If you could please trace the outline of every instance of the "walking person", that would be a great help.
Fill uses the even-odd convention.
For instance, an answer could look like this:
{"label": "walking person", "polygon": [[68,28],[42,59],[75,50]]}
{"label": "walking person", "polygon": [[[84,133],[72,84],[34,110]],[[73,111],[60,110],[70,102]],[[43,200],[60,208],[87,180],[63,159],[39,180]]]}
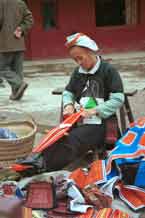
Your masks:
{"label": "walking person", "polygon": [[23,69],[23,63],[25,47],[24,37],[25,37],[28,31],[32,26],[33,22],[33,19],[32,14],[23,0],[0,0],[0,78],[4,78],[10,84],[11,88],[11,92],[10,99],[13,100],[20,100],[22,97],[28,85],[24,80]]}

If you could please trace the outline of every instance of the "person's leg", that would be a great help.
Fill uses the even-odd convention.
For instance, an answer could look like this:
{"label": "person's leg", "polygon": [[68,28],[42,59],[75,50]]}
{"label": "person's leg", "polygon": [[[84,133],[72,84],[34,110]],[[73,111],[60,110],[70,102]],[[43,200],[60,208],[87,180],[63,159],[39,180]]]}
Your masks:
{"label": "person's leg", "polygon": [[11,63],[11,70],[16,73],[15,80],[15,81],[19,83],[19,86],[15,86],[15,88],[13,85],[12,94],[10,97],[11,100],[19,100],[23,95],[25,90],[28,86],[28,85],[25,81],[24,83],[23,67],[24,54],[23,51],[16,51],[15,53],[14,51],[13,61]]}
{"label": "person's leg", "polygon": [[5,61],[2,53],[0,53],[0,87],[4,87],[3,80],[4,75],[3,74],[3,70],[5,69],[6,63]]}
{"label": "person's leg", "polygon": [[69,163],[74,160],[76,156],[75,152],[72,147],[68,146],[68,142],[66,137],[64,137],[56,143],[52,145],[52,146],[47,149],[44,150],[42,154],[43,154],[43,166],[48,172],[50,171],[59,170],[61,169]]}
{"label": "person's leg", "polygon": [[104,132],[105,134],[104,126],[96,125],[83,125],[85,126],[80,126],[72,129],[72,130],[69,134],[69,135],[63,138],[59,141],[43,152],[44,160],[44,167],[45,167],[47,171],[58,170],[62,169],[64,167],[68,164],[72,162],[78,157],[83,154],[87,152],[88,150],[103,146],[104,142]]}
{"label": "person's leg", "polygon": [[16,72],[11,69],[11,66],[13,62],[14,56],[14,52],[8,52],[4,53],[0,53],[0,77],[4,77],[13,89],[17,88],[21,85],[21,81],[20,79],[16,79]]}
{"label": "person's leg", "polygon": [[4,82],[2,78],[0,78],[0,87],[4,88],[5,87]]}
{"label": "person's leg", "polygon": [[14,58],[12,63],[11,64],[11,69],[16,72],[17,79],[16,77],[16,79],[20,80],[22,84],[23,78],[24,80],[23,68],[24,54],[24,52],[22,51],[18,51],[16,52],[15,53]]}
{"label": "person's leg", "polygon": [[22,70],[23,60],[23,52],[8,52],[4,53],[0,53],[0,77],[4,77],[10,85],[12,90],[12,93],[10,97],[11,100],[18,100],[23,96],[24,92],[28,85],[26,84],[28,83],[23,82],[23,74]]}

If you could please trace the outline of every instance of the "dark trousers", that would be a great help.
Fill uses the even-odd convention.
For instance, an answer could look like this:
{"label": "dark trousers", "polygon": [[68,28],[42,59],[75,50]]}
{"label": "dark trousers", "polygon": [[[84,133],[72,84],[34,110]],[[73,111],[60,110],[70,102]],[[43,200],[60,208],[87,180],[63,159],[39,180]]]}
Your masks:
{"label": "dark trousers", "polygon": [[105,131],[104,125],[83,125],[74,128],[70,131],[68,136],[65,136],[56,143],[54,144],[43,152],[44,160],[44,166],[47,170],[48,171],[59,170],[61,169],[71,162],[72,162],[80,156],[84,154],[89,150],[91,149],[95,150],[99,149],[104,145],[104,141]]}
{"label": "dark trousers", "polygon": [[6,52],[0,53],[0,78],[5,78],[12,88],[15,89],[19,88],[22,83],[23,79],[23,51],[16,51],[14,52]]}

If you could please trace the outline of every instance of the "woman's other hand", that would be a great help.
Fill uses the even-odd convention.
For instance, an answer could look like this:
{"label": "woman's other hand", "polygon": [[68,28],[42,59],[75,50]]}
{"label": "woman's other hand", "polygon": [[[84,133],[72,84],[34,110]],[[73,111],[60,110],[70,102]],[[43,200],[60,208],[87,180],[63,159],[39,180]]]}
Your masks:
{"label": "woman's other hand", "polygon": [[94,115],[98,115],[98,114],[95,108],[91,109],[84,109],[82,112],[82,117],[88,118]]}
{"label": "woman's other hand", "polygon": [[75,111],[74,105],[70,104],[69,104],[65,106],[63,112],[64,117],[66,115],[70,115],[74,113]]}

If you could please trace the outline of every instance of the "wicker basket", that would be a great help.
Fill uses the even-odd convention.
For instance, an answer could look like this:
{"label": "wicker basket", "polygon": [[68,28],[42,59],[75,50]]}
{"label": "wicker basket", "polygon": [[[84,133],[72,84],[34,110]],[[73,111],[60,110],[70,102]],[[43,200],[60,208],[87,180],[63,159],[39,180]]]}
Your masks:
{"label": "wicker basket", "polygon": [[3,128],[7,128],[11,131],[15,132],[18,138],[9,140],[10,139],[0,139],[0,165],[7,166],[15,161],[16,159],[25,157],[26,156],[32,151],[32,149],[34,142],[37,129],[36,123],[30,115],[23,113],[25,112],[13,111],[15,112],[9,111],[0,111],[0,127]]}

